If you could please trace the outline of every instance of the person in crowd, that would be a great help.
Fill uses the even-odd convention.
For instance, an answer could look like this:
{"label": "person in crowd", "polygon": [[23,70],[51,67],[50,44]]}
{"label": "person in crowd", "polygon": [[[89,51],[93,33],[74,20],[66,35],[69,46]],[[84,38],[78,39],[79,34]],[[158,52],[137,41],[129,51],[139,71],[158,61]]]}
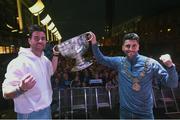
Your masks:
{"label": "person in crowd", "polygon": [[46,40],[46,33],[44,28],[40,26],[35,24],[30,26],[30,31],[28,39],[28,42],[30,46],[29,48],[20,47],[20,49],[18,53],[18,56],[9,63],[7,67],[7,71],[5,75],[5,80],[4,80],[2,85],[3,97],[7,99],[13,99],[14,103],[14,109],[17,114],[17,119],[51,119],[51,110],[50,106],[52,101],[52,92],[51,81],[50,79],[53,74],[56,70],[58,61],[58,54],[60,53],[54,51],[53,56],[51,62],[44,54],[44,49],[46,45],[47,41]]}
{"label": "person in crowd", "polygon": [[85,69],[84,71],[84,75],[83,82],[82,83],[83,87],[88,87],[89,85],[89,81],[91,78],[90,74],[88,69]]}
{"label": "person in crowd", "polygon": [[117,75],[115,71],[111,71],[109,76],[110,80],[109,78],[105,85],[106,90],[110,90],[116,87],[118,87]]}
{"label": "person in crowd", "polygon": [[103,53],[99,50],[98,45],[95,34],[92,34],[93,38],[89,40],[92,44],[92,50],[95,57],[98,62],[102,64],[111,68],[114,68],[118,73],[119,94],[120,100],[119,98],[120,108],[120,119],[131,119],[135,118],[140,119],[154,119],[153,110],[152,82],[154,77],[161,81],[166,86],[174,88],[178,86],[178,77],[175,66],[169,54],[162,55],[161,54],[160,59],[165,67],[165,68],[157,61],[155,59],[144,56],[139,54],[139,50],[140,46],[139,41],[139,36],[135,33],[128,33],[124,35],[123,39],[122,50],[125,54],[127,56],[116,56],[112,57],[103,55]]}
{"label": "person in crowd", "polygon": [[82,84],[81,84],[79,71],[77,71],[75,76],[74,80],[71,81],[71,85],[69,86],[74,87],[82,87]]}
{"label": "person in crowd", "polygon": [[69,88],[70,88],[70,85],[72,80],[71,80],[69,75],[68,72],[64,72],[62,76],[61,83],[63,84],[64,88],[64,89]]}
{"label": "person in crowd", "polygon": [[51,83],[53,88],[55,89],[59,89],[62,76],[62,74],[61,73],[56,71],[54,75],[52,81],[51,79],[52,83]]}

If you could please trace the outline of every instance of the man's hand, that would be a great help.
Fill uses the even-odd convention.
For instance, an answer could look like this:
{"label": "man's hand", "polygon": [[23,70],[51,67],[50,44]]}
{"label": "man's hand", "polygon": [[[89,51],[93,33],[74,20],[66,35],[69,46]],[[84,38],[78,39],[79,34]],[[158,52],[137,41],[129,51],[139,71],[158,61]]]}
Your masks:
{"label": "man's hand", "polygon": [[164,54],[166,55],[161,55],[159,59],[165,64],[163,65],[167,65],[165,66],[170,67],[174,65],[171,58],[169,54]]}
{"label": "man's hand", "polygon": [[35,79],[32,75],[28,73],[29,74],[27,74],[23,77],[19,86],[20,90],[25,92],[26,91],[33,88],[36,83]]}

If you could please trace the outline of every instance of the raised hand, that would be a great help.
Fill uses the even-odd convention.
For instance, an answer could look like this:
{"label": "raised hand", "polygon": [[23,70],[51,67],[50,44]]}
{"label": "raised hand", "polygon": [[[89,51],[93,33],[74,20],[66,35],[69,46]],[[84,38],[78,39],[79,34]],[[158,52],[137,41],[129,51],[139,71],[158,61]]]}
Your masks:
{"label": "raised hand", "polygon": [[159,59],[165,64],[163,65],[167,65],[165,66],[170,67],[174,65],[171,58],[169,54],[164,54],[166,55],[161,55]]}
{"label": "raised hand", "polygon": [[23,77],[19,86],[20,90],[25,91],[26,91],[33,88],[36,83],[36,80],[35,79],[32,75],[28,73],[29,74],[27,74]]}

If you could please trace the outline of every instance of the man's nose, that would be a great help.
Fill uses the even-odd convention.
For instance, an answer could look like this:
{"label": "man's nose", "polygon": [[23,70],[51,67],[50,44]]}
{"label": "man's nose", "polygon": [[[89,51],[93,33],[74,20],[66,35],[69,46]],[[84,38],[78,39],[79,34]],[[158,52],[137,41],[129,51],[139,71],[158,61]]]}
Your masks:
{"label": "man's nose", "polygon": [[41,37],[38,41],[39,42],[43,42],[44,41]]}
{"label": "man's nose", "polygon": [[133,50],[133,46],[129,46],[129,50]]}

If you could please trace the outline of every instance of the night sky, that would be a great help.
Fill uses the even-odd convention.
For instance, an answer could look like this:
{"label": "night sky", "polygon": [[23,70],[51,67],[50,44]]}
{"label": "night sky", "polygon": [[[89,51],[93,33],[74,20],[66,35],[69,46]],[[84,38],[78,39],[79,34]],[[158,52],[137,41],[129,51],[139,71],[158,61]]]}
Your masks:
{"label": "night sky", "polygon": [[[104,28],[106,20],[105,21],[106,16],[105,11],[106,11],[105,6],[106,6],[105,1],[107,0],[44,0],[46,8],[52,18],[60,33],[63,38],[62,41],[66,40],[70,38],[88,31],[92,31],[98,35],[99,36],[103,36],[104,32]],[[180,7],[180,0],[114,0],[114,2],[112,17],[113,24],[116,25],[120,24],[120,23],[137,16],[143,15],[144,16],[150,16],[154,15],[170,10],[170,9]]]}

